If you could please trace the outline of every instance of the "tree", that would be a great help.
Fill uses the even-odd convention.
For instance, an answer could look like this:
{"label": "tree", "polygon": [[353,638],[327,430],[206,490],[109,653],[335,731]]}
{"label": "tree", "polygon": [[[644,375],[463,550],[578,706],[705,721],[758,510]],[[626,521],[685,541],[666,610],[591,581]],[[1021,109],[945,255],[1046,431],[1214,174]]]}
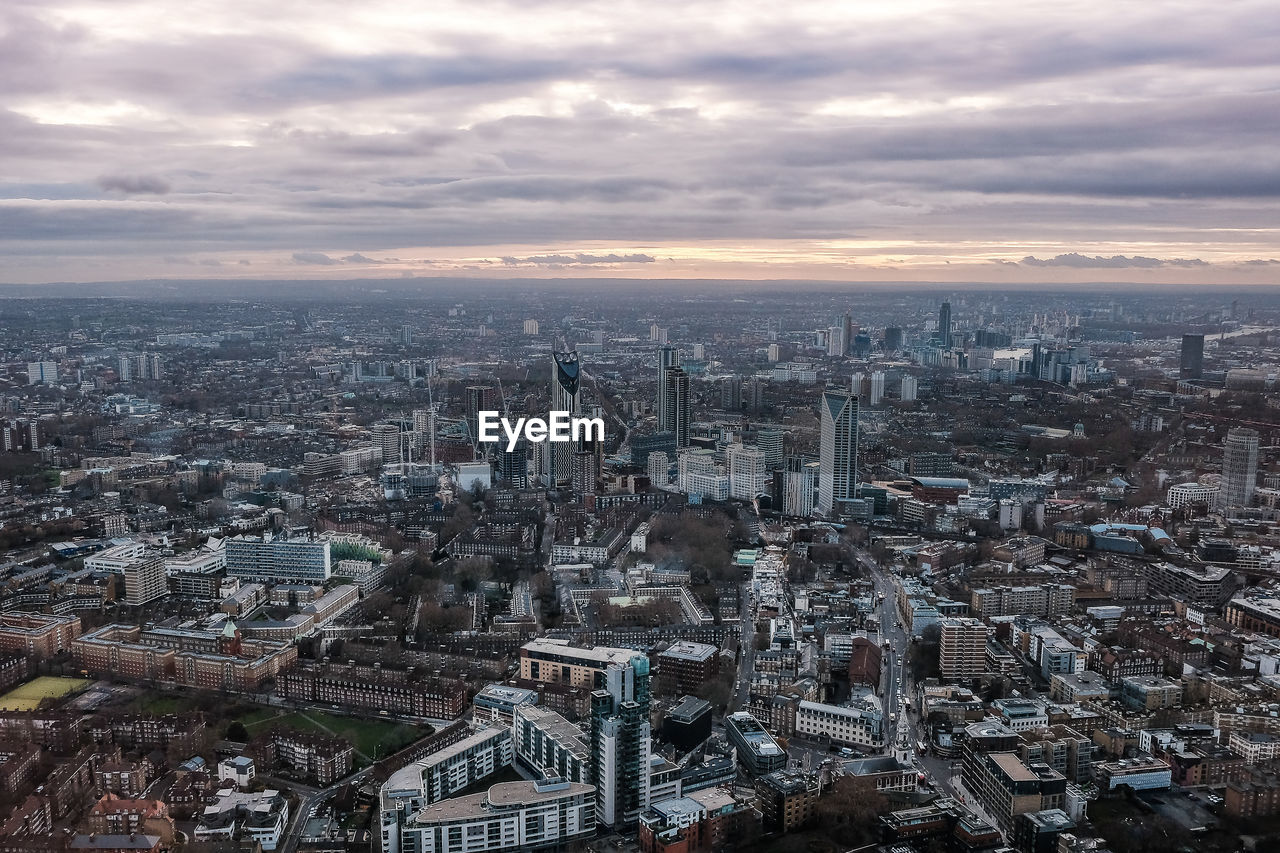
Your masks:
{"label": "tree", "polygon": [[225,734],[226,740],[235,743],[247,743],[250,739],[249,733],[244,725],[238,720],[231,723],[228,727]]}
{"label": "tree", "polygon": [[855,847],[874,841],[878,817],[889,810],[889,803],[885,796],[876,790],[874,782],[865,777],[839,775],[834,781],[830,790],[820,797],[815,808],[816,822],[832,840],[837,840],[846,847]]}

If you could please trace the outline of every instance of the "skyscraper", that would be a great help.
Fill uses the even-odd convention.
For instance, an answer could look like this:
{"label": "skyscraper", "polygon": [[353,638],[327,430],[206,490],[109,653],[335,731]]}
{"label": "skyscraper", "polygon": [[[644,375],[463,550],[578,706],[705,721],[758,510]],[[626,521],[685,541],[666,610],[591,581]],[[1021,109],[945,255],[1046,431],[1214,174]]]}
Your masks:
{"label": "skyscraper", "polygon": [[468,436],[473,442],[477,442],[479,434],[478,427],[479,411],[494,411],[495,390],[489,386],[468,386],[465,390],[466,423],[469,431]]}
{"label": "skyscraper", "polygon": [[[582,414],[580,383],[580,363],[577,351],[552,352],[551,401],[550,410],[568,412],[572,416]],[[542,444],[548,463],[545,467],[546,476],[550,485],[555,486],[568,484],[572,481],[573,453],[577,449],[573,442],[548,442]]]}
{"label": "skyscraper", "polygon": [[1179,379],[1201,379],[1203,375],[1203,361],[1204,335],[1190,334],[1183,334],[1182,339],[1180,357]]}
{"label": "skyscraper", "polygon": [[951,307],[949,301],[944,301],[941,306],[939,312],[939,326],[938,326],[940,346],[944,349],[950,349],[951,345]]}
{"label": "skyscraper", "polygon": [[836,507],[838,501],[855,497],[858,432],[858,400],[856,395],[844,390],[828,389],[823,392],[820,405],[819,495],[818,510],[829,515]]}
{"label": "skyscraper", "polygon": [[683,369],[677,366],[668,368],[665,373],[666,384],[663,390],[665,402],[663,408],[664,422],[660,423],[660,429],[675,434],[677,448],[687,447],[689,443],[689,410],[690,406],[689,395],[689,378]]}
{"label": "skyscraper", "polygon": [[667,399],[667,370],[680,364],[679,352],[675,347],[661,346],[658,349],[658,382],[657,389],[656,410],[659,431],[665,430],[674,431],[668,426]]}
{"label": "skyscraper", "polygon": [[886,352],[893,352],[902,348],[903,340],[903,330],[899,327],[886,327],[884,331],[884,341],[883,345]]}
{"label": "skyscraper", "polygon": [[1228,432],[1223,448],[1222,463],[1222,481],[1219,497],[1220,506],[1224,508],[1250,505],[1254,496],[1256,480],[1259,443],[1259,434],[1255,430],[1247,428],[1232,428]]}
{"label": "skyscraper", "polygon": [[854,343],[854,331],[850,313],[846,312],[843,316],[840,323],[844,349],[841,355],[848,355],[852,348]]}

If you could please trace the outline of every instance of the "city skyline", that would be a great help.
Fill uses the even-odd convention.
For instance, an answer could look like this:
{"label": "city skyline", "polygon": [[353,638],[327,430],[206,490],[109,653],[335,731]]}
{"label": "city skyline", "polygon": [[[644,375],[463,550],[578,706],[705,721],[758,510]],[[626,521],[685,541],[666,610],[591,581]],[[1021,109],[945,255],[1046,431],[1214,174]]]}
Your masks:
{"label": "city skyline", "polygon": [[391,5],[261,7],[231,3],[168,15],[157,3],[14,3],[0,12],[6,92],[0,107],[0,281],[7,283],[223,278],[262,279],[448,277],[990,282],[995,284],[1097,282],[1270,285],[1280,267],[1280,242],[1270,213],[1276,197],[1277,33],[1266,3],[1116,8],[1098,3],[870,4],[864,6],[711,4],[655,12],[651,5],[438,5],[412,12]]}

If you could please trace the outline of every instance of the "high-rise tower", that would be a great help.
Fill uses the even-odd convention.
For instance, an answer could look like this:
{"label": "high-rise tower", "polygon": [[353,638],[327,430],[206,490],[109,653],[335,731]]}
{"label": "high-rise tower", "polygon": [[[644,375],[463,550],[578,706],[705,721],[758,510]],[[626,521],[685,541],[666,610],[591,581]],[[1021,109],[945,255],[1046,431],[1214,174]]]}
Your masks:
{"label": "high-rise tower", "polygon": [[1180,357],[1179,379],[1201,379],[1203,375],[1203,364],[1204,334],[1183,334],[1182,339]]}
{"label": "high-rise tower", "polygon": [[818,510],[829,515],[836,507],[838,501],[855,497],[858,435],[858,399],[856,395],[845,390],[829,389],[822,394],[820,409],[819,497]]}
{"label": "high-rise tower", "polygon": [[[582,409],[580,383],[580,363],[577,351],[552,352],[551,401],[551,411],[566,411],[572,416],[581,415]],[[548,442],[542,443],[548,463],[545,467],[548,483],[553,486],[569,484],[572,479],[572,463],[574,451],[578,449],[573,442]]]}
{"label": "high-rise tower", "polygon": [[952,343],[951,336],[951,307],[949,301],[944,301],[941,305],[939,312],[939,320],[938,329],[940,346],[944,349],[950,349]]}
{"label": "high-rise tower", "polygon": [[667,389],[668,385],[667,370],[673,367],[678,367],[680,363],[679,352],[675,347],[661,345],[658,349],[658,378],[656,408],[659,431],[671,431],[667,409]]}
{"label": "high-rise tower", "polygon": [[688,374],[680,367],[668,367],[665,372],[664,403],[662,410],[663,421],[659,425],[661,430],[675,434],[677,448],[687,447],[689,443],[689,410],[690,406],[689,395],[690,391]]}
{"label": "high-rise tower", "polygon": [[1229,430],[1223,447],[1222,464],[1222,481],[1219,496],[1220,506],[1224,508],[1250,505],[1254,496],[1256,482],[1259,445],[1259,435],[1257,431],[1247,428],[1234,428]]}

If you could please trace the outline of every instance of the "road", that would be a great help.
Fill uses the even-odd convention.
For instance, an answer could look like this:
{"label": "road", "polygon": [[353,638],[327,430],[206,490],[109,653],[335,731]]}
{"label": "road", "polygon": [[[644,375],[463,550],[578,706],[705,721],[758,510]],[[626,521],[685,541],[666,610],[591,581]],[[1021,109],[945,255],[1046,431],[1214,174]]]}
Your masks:
{"label": "road", "polygon": [[[356,772],[326,788],[317,790],[294,783],[290,783],[293,790],[299,793],[300,801],[292,814],[282,842],[277,848],[278,853],[294,853],[297,849],[305,822],[317,811],[320,805],[333,796],[345,785],[363,781],[373,771],[371,766]],[[376,830],[378,817],[375,812],[372,828]]]}
{"label": "road", "polygon": [[[902,626],[897,610],[897,582],[869,554],[861,550],[855,550],[855,556],[870,578],[877,596],[883,596],[883,600],[878,609],[881,642],[888,640],[891,647],[882,650],[882,685],[881,694],[887,719],[885,734],[886,748],[891,748],[899,724],[909,724],[909,716],[904,720],[902,701],[905,697],[910,702],[910,678],[903,665],[910,640],[909,636]],[[913,726],[913,741],[916,739]]]}
{"label": "road", "polygon": [[753,674],[755,658],[755,614],[751,592],[752,586],[749,579],[741,585],[739,594],[740,606],[740,622],[741,628],[737,682],[728,709],[730,713],[743,708],[747,705],[751,681]]}

